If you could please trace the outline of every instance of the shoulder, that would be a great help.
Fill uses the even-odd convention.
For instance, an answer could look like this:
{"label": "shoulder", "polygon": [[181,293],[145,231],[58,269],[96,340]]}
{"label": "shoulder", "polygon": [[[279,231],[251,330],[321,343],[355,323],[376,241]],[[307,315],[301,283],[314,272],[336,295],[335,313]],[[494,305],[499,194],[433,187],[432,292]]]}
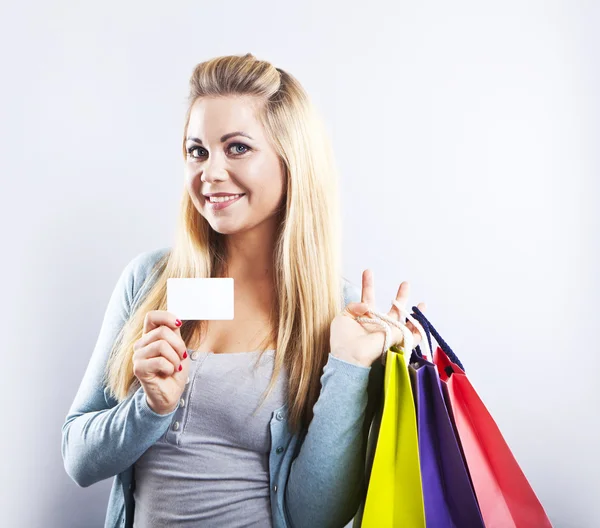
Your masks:
{"label": "shoulder", "polygon": [[[132,300],[139,297],[138,295],[144,286],[151,282],[151,277],[156,267],[171,251],[171,247],[168,246],[144,251],[138,254],[129,261],[123,272],[124,277],[127,281],[129,290]],[[343,307],[352,302],[360,302],[362,297],[361,288],[349,280],[344,277],[341,277],[343,296]]]}
{"label": "shoulder", "polygon": [[131,258],[123,270],[121,279],[125,281],[130,303],[130,306],[136,303],[143,291],[147,290],[152,281],[151,279],[154,271],[159,262],[170,253],[171,247],[162,247],[142,252]]}
{"label": "shoulder", "polygon": [[138,278],[145,279],[152,271],[156,264],[171,251],[171,247],[164,247],[145,251],[137,255],[132,259],[130,261],[128,265],[134,275]]}

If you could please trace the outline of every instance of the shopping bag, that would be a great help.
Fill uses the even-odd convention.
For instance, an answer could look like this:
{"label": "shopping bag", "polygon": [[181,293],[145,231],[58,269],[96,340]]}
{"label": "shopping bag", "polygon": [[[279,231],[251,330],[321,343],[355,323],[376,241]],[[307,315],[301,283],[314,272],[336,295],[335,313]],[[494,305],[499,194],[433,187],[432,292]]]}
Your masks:
{"label": "shopping bag", "polygon": [[401,347],[393,345],[386,351],[383,406],[364,506],[362,510],[362,518],[356,517],[353,526],[365,528],[394,528],[398,527],[425,528],[425,517],[420,470],[415,408],[404,351]]}
{"label": "shopping bag", "polygon": [[442,382],[446,384],[449,411],[453,418],[481,512],[486,528],[544,528],[552,526],[542,506],[513,455],[494,420],[470,382],[454,353],[418,309],[412,308],[419,316],[419,322],[426,323],[427,329],[435,338],[439,345],[434,351],[433,360]]}
{"label": "shopping bag", "polygon": [[483,522],[472,486],[444,399],[441,382],[434,364],[413,353],[409,367],[409,372],[416,405],[419,454],[426,523],[428,527],[443,528],[465,527],[474,528],[484,528]]}

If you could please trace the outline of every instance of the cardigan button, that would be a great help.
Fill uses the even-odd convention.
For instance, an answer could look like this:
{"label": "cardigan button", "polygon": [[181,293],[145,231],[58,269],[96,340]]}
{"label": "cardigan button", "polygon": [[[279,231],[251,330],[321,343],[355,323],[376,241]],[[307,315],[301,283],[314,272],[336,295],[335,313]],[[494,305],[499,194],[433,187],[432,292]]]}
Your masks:
{"label": "cardigan button", "polygon": [[273,491],[276,492],[277,492],[277,485],[274,485],[273,487]]}
{"label": "cardigan button", "polygon": [[279,421],[283,420],[283,414],[280,410],[276,415],[276,419]]}
{"label": "cardigan button", "polygon": [[280,448],[279,446],[276,450],[276,453],[279,454],[283,452],[284,448],[280,446]]}

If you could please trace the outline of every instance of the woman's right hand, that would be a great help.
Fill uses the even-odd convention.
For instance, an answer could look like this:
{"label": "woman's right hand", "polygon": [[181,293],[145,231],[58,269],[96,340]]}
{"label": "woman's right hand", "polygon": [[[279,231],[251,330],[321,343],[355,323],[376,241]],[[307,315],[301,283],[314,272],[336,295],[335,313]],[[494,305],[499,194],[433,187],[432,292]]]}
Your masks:
{"label": "woman's right hand", "polygon": [[134,344],[133,365],[133,373],[139,380],[144,389],[149,407],[158,414],[168,414],[176,409],[186,385],[189,371],[189,362],[187,358],[186,346],[181,336],[176,316],[164,310],[153,310],[146,314],[143,327],[143,336]]}

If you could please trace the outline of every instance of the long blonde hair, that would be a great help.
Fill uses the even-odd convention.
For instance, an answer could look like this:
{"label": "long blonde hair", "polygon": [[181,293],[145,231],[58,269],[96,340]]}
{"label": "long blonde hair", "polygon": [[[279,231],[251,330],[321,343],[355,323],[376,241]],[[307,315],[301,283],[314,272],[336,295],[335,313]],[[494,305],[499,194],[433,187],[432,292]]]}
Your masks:
{"label": "long blonde hair", "polygon": [[[338,181],[331,145],[323,123],[304,89],[292,75],[248,53],[242,56],[222,56],[197,64],[191,77],[182,148],[186,160],[185,140],[192,104],[200,97],[249,95],[258,97],[264,104],[258,107],[258,117],[285,170],[286,178],[285,210],[281,210],[273,257],[274,304],[270,318],[272,330],[265,342],[277,343],[272,376],[262,402],[273,389],[283,367],[288,375],[286,396],[290,431],[297,432],[308,427],[313,415],[312,409],[320,393],[320,377],[330,349],[330,323],[342,308],[341,251]],[[166,310],[166,281],[172,277],[215,277],[226,268],[224,236],[214,231],[196,208],[186,189],[183,194],[174,245],[158,262],[148,280],[154,282],[132,312],[113,346],[106,370],[106,385],[117,402],[126,398],[141,385],[133,373],[133,344],[142,337],[145,314],[151,310]],[[180,331],[184,342],[199,341],[203,321],[184,321]]]}

